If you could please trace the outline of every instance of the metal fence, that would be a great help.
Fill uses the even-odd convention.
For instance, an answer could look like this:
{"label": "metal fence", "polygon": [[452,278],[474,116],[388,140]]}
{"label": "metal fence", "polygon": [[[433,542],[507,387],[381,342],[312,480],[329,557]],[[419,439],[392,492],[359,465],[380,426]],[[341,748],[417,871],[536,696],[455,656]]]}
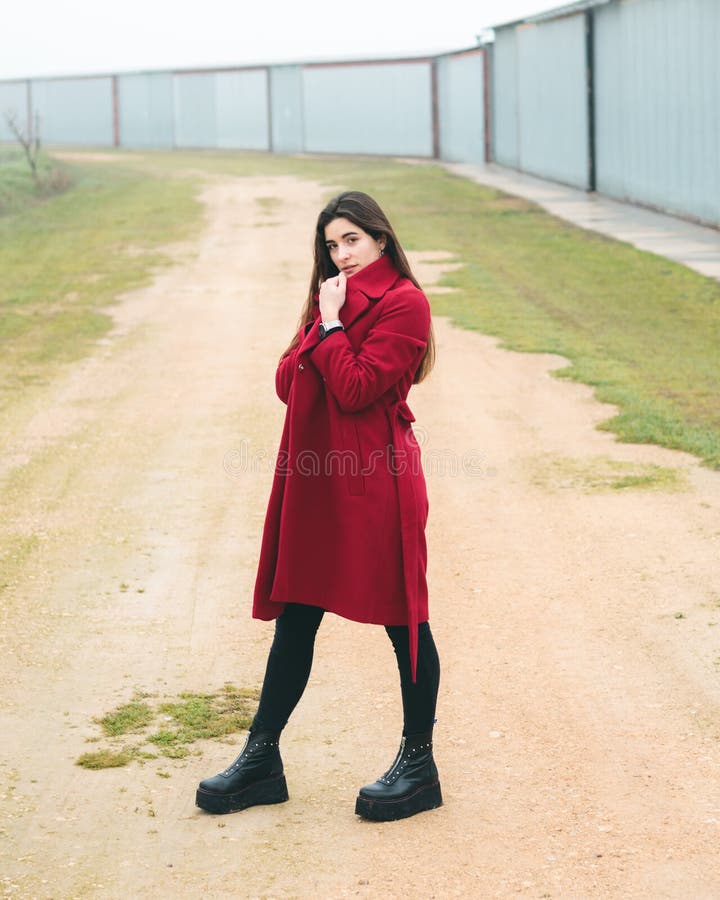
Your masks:
{"label": "metal fence", "polygon": [[[431,57],[369,61],[323,63],[34,79],[0,82],[0,111],[11,109],[26,129],[39,117],[42,138],[45,143],[134,148],[229,148],[289,153],[351,153],[439,158],[449,161],[484,162],[486,158],[485,123],[486,56],[482,47]],[[0,141],[11,137],[4,120],[0,125]]]}
{"label": "metal fence", "polygon": [[720,3],[716,0],[587,0],[539,16],[498,27],[492,51],[492,155],[500,163],[543,177],[720,226]]}
{"label": "metal fence", "polygon": [[586,189],[590,188],[588,173],[588,107],[585,79],[585,20],[581,14],[549,22],[541,27],[516,27],[499,29],[493,52],[493,85],[492,89],[494,157],[499,163]]}
{"label": "metal fence", "polygon": [[[0,82],[0,112],[11,109],[26,129],[38,115],[45,143],[145,148],[230,148],[285,153],[354,153],[421,157],[478,164],[489,160],[549,179],[720,226],[720,0],[579,0],[556,10],[495,28],[495,43],[463,51],[419,58],[246,67],[208,70],[149,72]],[[0,119],[0,141],[12,139],[4,119]]]}

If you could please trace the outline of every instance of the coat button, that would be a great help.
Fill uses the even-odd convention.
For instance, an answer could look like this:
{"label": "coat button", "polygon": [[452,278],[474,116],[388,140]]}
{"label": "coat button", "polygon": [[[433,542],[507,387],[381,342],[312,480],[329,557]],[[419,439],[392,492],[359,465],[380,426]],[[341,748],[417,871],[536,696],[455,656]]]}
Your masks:
{"label": "coat button", "polygon": [[304,369],[304,364],[300,363],[298,367],[299,371],[303,371]]}

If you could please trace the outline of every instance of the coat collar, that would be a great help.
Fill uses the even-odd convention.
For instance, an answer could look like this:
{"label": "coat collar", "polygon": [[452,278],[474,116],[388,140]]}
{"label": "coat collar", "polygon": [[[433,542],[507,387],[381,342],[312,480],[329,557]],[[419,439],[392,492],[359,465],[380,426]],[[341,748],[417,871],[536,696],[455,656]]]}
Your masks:
{"label": "coat collar", "polygon": [[[401,276],[398,272],[389,256],[383,255],[362,269],[347,281],[346,300],[339,313],[339,318],[347,329],[390,289]],[[315,322],[301,343],[300,352],[307,352],[313,349],[320,340],[317,328],[320,316],[318,300],[315,300]]]}
{"label": "coat collar", "polygon": [[359,316],[366,312],[370,304],[380,299],[400,277],[390,257],[383,255],[362,269],[347,281],[346,301],[340,311],[340,318],[347,329]]}

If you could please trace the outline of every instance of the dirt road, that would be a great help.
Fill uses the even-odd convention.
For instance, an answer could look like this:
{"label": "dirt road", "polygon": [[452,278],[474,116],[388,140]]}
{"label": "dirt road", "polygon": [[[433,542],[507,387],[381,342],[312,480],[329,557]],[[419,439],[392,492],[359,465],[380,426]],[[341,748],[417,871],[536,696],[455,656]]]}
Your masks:
{"label": "dirt road", "polygon": [[[92,720],[140,691],[165,695],[260,684],[273,624],[252,621],[249,612],[260,534],[284,408],[274,395],[274,364],[295,325],[308,274],[311,226],[323,195],[318,185],[287,178],[212,181],[204,192],[207,222],[202,238],[149,286],[120,299],[115,330],[32,406],[20,407],[3,438],[2,472],[18,500],[2,527],[17,555],[30,554],[3,595],[0,718],[2,738],[0,820],[2,896],[23,898],[382,897],[716,898],[720,896],[720,474],[701,469],[691,457],[659,448],[623,445],[594,426],[613,412],[593,400],[590,389],[552,378],[561,358],[506,352],[494,340],[435,321],[439,359],[431,378],[409,394],[428,472],[431,617],[443,667],[436,740],[445,807],[403,822],[380,825],[361,822],[353,814],[356,790],[387,768],[397,747],[401,727],[394,658],[383,630],[330,617],[322,625],[311,684],[284,736],[283,751],[291,799],[285,804],[214,819],[193,807],[196,782],[226,766],[239,745],[205,741],[200,755],[90,772],[73,764],[99,730]],[[624,461],[679,470],[680,490],[601,489]],[[427,284],[441,268],[426,261],[417,270]]]}

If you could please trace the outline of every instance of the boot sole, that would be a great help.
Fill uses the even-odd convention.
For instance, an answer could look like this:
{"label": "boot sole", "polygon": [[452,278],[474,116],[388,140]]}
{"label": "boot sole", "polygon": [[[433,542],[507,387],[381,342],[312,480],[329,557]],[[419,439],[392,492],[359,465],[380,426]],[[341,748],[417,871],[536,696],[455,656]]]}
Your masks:
{"label": "boot sole", "polygon": [[196,806],[210,813],[219,814],[224,814],[242,810],[257,805],[267,805],[285,802],[289,799],[285,775],[263,780],[250,785],[238,792],[227,794],[217,794],[198,789],[196,793]]}
{"label": "boot sole", "polygon": [[443,805],[440,784],[436,782],[435,784],[422,786],[416,789],[413,793],[394,800],[379,800],[367,798],[359,795],[356,801],[355,814],[370,821],[393,821],[409,817],[420,812],[437,808]]}

